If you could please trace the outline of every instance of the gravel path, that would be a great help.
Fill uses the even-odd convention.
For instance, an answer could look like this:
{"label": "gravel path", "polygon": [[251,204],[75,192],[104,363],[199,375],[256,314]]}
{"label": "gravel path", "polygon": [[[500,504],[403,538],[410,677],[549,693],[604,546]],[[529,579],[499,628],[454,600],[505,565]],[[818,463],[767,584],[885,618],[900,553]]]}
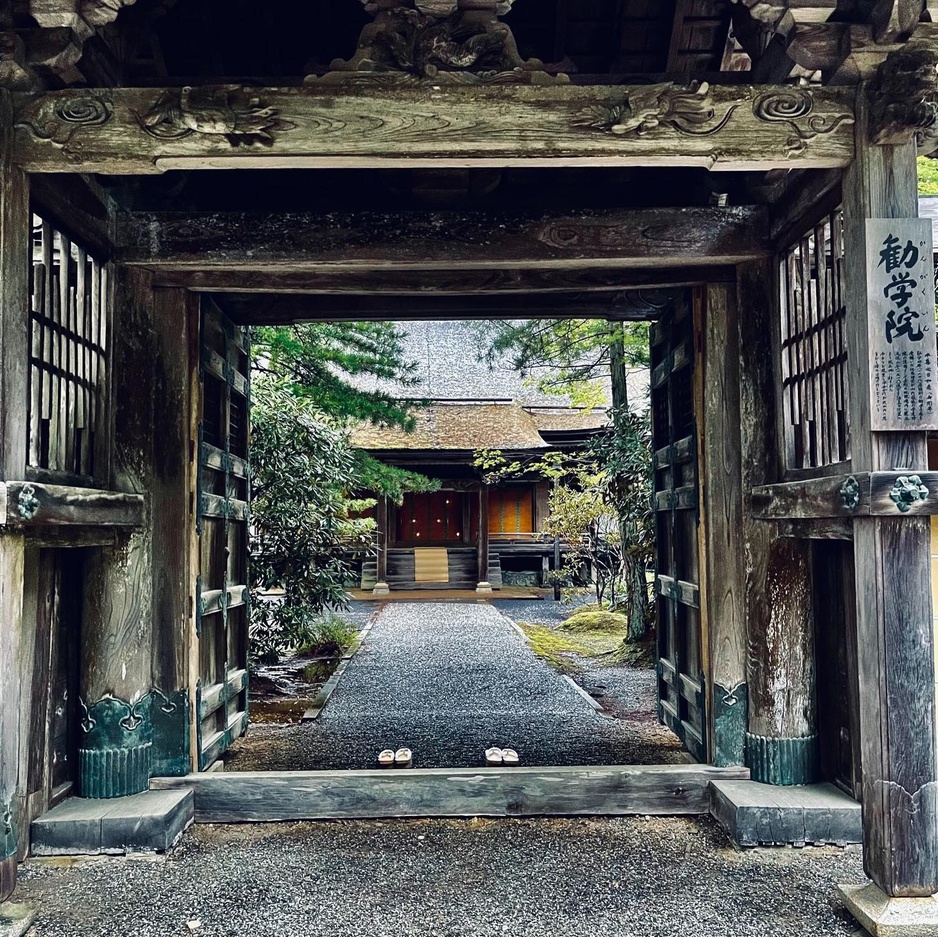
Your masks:
{"label": "gravel path", "polygon": [[165,860],[105,860],[58,868],[28,862],[14,900],[34,902],[40,911],[30,937],[392,937],[512,934],[521,937],[780,937],[844,937],[860,933],[833,896],[835,883],[863,881],[860,854],[857,849],[784,849],[735,852],[710,819],[668,818],[359,822],[194,828]]}
{"label": "gravel path", "polygon": [[[411,746],[417,767],[473,766],[482,763],[485,749],[492,745],[517,748],[525,765],[619,764],[665,763],[683,760],[677,738],[653,721],[653,699],[643,698],[633,720],[623,711],[620,720],[598,713],[575,688],[534,655],[523,637],[502,613],[487,603],[390,603],[382,609],[364,645],[346,671],[318,721],[292,726],[256,725],[233,748],[226,762],[230,770],[301,770],[373,767],[377,752],[385,747]],[[637,680],[654,688],[654,674],[635,670]]]}

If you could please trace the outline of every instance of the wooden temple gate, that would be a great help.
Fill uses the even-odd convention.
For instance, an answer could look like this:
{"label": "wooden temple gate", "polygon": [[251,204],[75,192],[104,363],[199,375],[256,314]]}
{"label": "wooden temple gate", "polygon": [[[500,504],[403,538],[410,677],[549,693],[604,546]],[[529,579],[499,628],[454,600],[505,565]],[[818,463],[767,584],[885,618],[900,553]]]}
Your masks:
{"label": "wooden temple gate", "polygon": [[[243,86],[219,76],[198,86],[121,80],[154,59],[111,60],[115,37],[138,42],[169,5],[91,0],[28,0],[0,21],[0,313],[0,898],[10,893],[31,822],[74,784],[85,797],[114,797],[145,789],[150,779],[205,769],[246,725],[246,354],[241,325],[323,318],[590,316],[619,319],[658,317],[644,290],[666,290],[671,304],[654,340],[662,716],[700,760],[747,767],[766,784],[834,780],[863,802],[865,871],[879,891],[897,901],[938,892],[938,810],[928,516],[938,513],[938,476],[927,471],[926,434],[938,430],[930,236],[917,219],[915,151],[935,148],[937,34],[930,3],[883,0],[831,18],[836,3],[703,3],[724,28],[725,52],[706,68],[683,3],[661,68],[631,63],[625,34],[604,79],[522,59],[501,17],[513,3],[419,0],[373,4],[357,57],[299,83]],[[404,210],[260,211],[243,184],[224,210],[188,211],[172,185],[142,209],[128,195],[163,174],[266,176],[339,170],[437,171],[458,179],[473,171],[591,173],[584,194],[619,170],[659,173],[670,207],[550,201],[550,186],[502,211]],[[393,59],[401,7],[423,25],[487,38],[481,65]],[[80,686],[81,711],[54,725],[42,717],[65,685]],[[73,747],[79,768],[66,777],[53,755]],[[82,584],[81,612],[61,597],[69,578]],[[77,661],[68,649],[73,618],[81,618]],[[635,22],[620,2],[616,29]],[[566,17],[556,18],[559,60]]]}

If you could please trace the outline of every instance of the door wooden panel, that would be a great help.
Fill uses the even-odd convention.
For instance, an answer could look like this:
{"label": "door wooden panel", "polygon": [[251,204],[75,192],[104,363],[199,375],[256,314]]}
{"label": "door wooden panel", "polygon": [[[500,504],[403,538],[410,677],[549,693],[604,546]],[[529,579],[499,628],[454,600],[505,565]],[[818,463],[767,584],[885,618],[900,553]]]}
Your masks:
{"label": "door wooden panel", "polygon": [[701,762],[708,761],[701,615],[699,590],[697,434],[694,397],[694,325],[690,307],[683,302],[652,328],[652,415],[657,543],[658,712],[660,720],[680,737],[691,754]]}
{"label": "door wooden panel", "polygon": [[205,299],[201,319],[201,418],[199,428],[199,466],[197,526],[199,541],[199,576],[196,592],[200,599],[197,620],[199,678],[196,692],[199,769],[207,768],[246,730],[248,718],[248,608],[249,402],[249,350],[246,330],[231,323],[209,299]]}

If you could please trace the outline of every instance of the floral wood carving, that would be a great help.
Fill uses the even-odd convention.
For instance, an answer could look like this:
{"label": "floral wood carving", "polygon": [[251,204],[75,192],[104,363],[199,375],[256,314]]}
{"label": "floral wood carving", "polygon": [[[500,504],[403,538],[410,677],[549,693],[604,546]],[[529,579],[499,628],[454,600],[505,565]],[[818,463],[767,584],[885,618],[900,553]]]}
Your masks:
{"label": "floral wood carving", "polygon": [[868,89],[872,141],[878,144],[899,144],[915,139],[920,150],[926,153],[933,152],[938,146],[938,50],[917,44],[894,51],[880,66]]}
{"label": "floral wood carving", "polygon": [[150,135],[162,139],[181,139],[194,134],[223,137],[233,146],[257,144],[272,146],[276,133],[291,129],[296,125],[279,119],[277,109],[267,106],[249,89],[232,85],[196,88],[188,87],[164,92],[150,110],[139,119],[141,127]]}
{"label": "floral wood carving", "polygon": [[737,105],[731,105],[715,124],[716,114],[708,82],[694,82],[683,88],[667,82],[633,89],[619,102],[593,106],[583,111],[574,122],[576,126],[622,135],[643,135],[662,125],[693,135],[707,135],[716,133],[725,127]]}
{"label": "floral wood carving", "polygon": [[538,59],[522,60],[510,28],[497,18],[509,11],[513,3],[494,0],[362,0],[366,10],[376,19],[363,29],[355,55],[349,60],[334,60],[328,74],[322,77],[307,76],[306,83],[387,85],[429,82],[440,84],[533,84],[566,83],[567,75],[549,75]]}
{"label": "floral wood carving", "polygon": [[30,103],[15,116],[15,127],[26,129],[36,139],[50,141],[55,145],[66,149],[74,133],[83,128],[106,124],[112,117],[112,106],[110,94],[100,91],[89,91],[59,100],[45,98]]}
{"label": "floral wood carving", "polygon": [[763,122],[786,124],[792,132],[787,141],[788,155],[796,155],[804,152],[809,142],[819,136],[832,133],[845,123],[852,124],[855,120],[853,114],[836,114],[828,115],[816,113],[812,91],[802,88],[791,87],[778,90],[768,91],[758,95],[753,104],[753,115]]}

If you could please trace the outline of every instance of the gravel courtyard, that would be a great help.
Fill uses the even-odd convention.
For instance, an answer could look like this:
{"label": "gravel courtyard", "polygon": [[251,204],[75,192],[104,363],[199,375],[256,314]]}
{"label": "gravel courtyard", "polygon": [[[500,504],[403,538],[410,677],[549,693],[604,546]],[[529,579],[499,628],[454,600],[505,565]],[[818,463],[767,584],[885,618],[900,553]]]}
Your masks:
{"label": "gravel courtyard", "polygon": [[[481,765],[488,746],[513,747],[526,765],[642,764],[671,763],[684,760],[678,739],[655,721],[655,673],[628,667],[589,670],[581,681],[605,703],[604,694],[613,695],[608,707],[613,715],[597,712],[571,682],[537,658],[507,615],[511,603],[425,603],[388,603],[379,611],[361,651],[349,664],[326,708],[315,722],[293,725],[258,724],[234,746],[227,759],[228,770],[277,770],[356,769],[373,767],[379,749],[407,746],[413,749],[416,767],[453,767]],[[512,611],[528,620],[538,611],[556,614],[546,601]]]}
{"label": "gravel courtyard", "polygon": [[314,823],[193,828],[171,854],[161,859],[87,861],[65,867],[29,862],[14,900],[35,904],[39,915],[29,937],[192,937],[389,937],[393,935],[433,935],[439,937],[509,934],[531,937],[661,937],[838,937],[860,933],[833,896],[836,883],[862,881],[861,857],[858,849],[784,849],[735,852],[709,818],[371,822]]}

